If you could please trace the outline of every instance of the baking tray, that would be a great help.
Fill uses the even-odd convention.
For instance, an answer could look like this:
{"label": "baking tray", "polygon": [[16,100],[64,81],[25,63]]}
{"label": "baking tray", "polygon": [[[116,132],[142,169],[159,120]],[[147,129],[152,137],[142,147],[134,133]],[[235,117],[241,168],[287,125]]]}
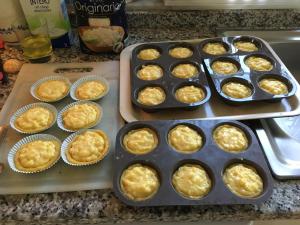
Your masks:
{"label": "baking tray", "polygon": [[[259,204],[267,200],[272,193],[273,187],[273,180],[266,161],[263,152],[255,135],[250,128],[242,123],[236,121],[212,120],[181,120],[177,121],[166,120],[164,121],[142,121],[130,123],[124,126],[119,132],[116,139],[116,146],[114,162],[115,168],[113,182],[115,195],[122,201],[128,205],[135,206],[155,206],[178,205],[210,205],[215,204],[219,205],[242,204]],[[124,196],[120,187],[120,178],[123,171],[131,165],[137,163],[148,165],[156,170],[160,179],[160,187],[154,196],[148,199],[141,201],[133,201]],[[187,163],[195,163],[201,165],[207,172],[212,182],[212,189],[207,195],[200,199],[190,199],[183,197],[176,192],[171,182],[173,173],[181,166]],[[236,163],[244,163],[253,166],[263,179],[264,185],[263,193],[259,196],[251,199],[238,197],[227,188],[222,179],[222,175],[225,168]],[[240,153],[231,153],[221,150],[215,143],[212,136],[214,129],[224,124],[228,124],[239,128],[244,131],[249,141],[248,149]],[[176,126],[181,124],[186,125],[197,131],[202,137],[204,144],[197,152],[186,154],[175,151],[168,143],[168,134],[170,130]],[[135,155],[126,151],[123,146],[122,141],[124,136],[130,131],[134,129],[145,128],[149,128],[156,132],[158,139],[158,145],[152,152],[142,155]]]}
{"label": "baking tray", "polygon": [[[211,93],[199,53],[196,46],[182,42],[165,42],[156,44],[152,43],[144,44],[136,47],[132,52],[131,67],[131,99],[133,104],[147,112],[170,109],[184,109],[191,110],[199,107],[208,101],[211,95]],[[158,105],[152,106],[147,106],[142,104],[137,101],[138,92],[147,87],[159,87],[165,92],[166,96],[165,101]],[[200,88],[205,92],[205,97],[200,101],[190,104],[180,102],[176,99],[175,94],[176,90],[184,86],[190,86],[192,85]],[[138,78],[137,73],[145,65],[156,65],[163,69],[163,75],[160,79],[149,81],[142,80]],[[198,71],[197,75],[188,79],[184,79],[178,78],[172,75],[173,68],[180,64],[190,64],[196,67]],[[187,58],[182,59],[174,58],[169,55],[169,50],[176,47],[185,47],[190,49],[193,53],[193,55]],[[160,58],[153,60],[140,60],[137,56],[140,51],[149,48],[157,49],[160,53]]]}
{"label": "baking tray", "polygon": [[[4,169],[0,177],[0,194],[19,194],[56,192],[71,191],[112,188],[112,157],[114,149],[114,139],[119,129],[123,124],[122,119],[119,114],[117,103],[118,102],[119,70],[119,63],[115,61],[110,62],[92,63],[49,64],[24,64],[19,74],[13,89],[2,110],[0,116],[0,123],[2,126],[0,149],[0,163],[4,163]],[[54,75],[61,75],[69,78],[73,82],[85,75],[92,75],[95,74],[103,75],[108,81],[110,85],[110,93],[98,102],[104,110],[102,121],[96,128],[102,129],[108,134],[111,141],[111,146],[109,155],[101,162],[95,165],[77,168],[67,165],[61,160],[52,168],[43,172],[30,175],[19,174],[12,171],[7,164],[7,156],[8,152],[13,145],[22,138],[26,136],[18,133],[9,127],[6,129],[12,114],[20,107],[37,101],[30,94],[30,88],[33,83],[43,77]],[[56,126],[44,132],[55,136],[63,141],[70,134],[61,130]],[[59,110],[69,103],[73,102],[69,96],[64,100],[54,104]]]}
{"label": "baking tray", "polygon": [[[156,120],[179,119],[227,119],[238,120],[255,119],[277,117],[300,115],[300,88],[298,83],[292,75],[291,80],[295,82],[297,90],[294,96],[279,102],[265,104],[265,102],[252,103],[251,106],[245,105],[235,106],[224,103],[219,97],[217,92],[212,89],[212,96],[208,102],[198,109],[192,111],[180,110],[172,110],[172,113],[168,112],[164,112],[148,113],[132,105],[131,100],[130,69],[131,54],[134,48],[140,44],[130,45],[122,51],[120,58],[120,112],[122,116],[127,122],[131,122],[141,120]],[[259,39],[266,45],[269,50],[280,63],[282,63],[276,54],[266,42],[261,39]],[[191,43],[199,43],[204,39],[198,39],[187,41]]]}
{"label": "baking tray", "polygon": [[[226,102],[235,104],[250,103],[258,101],[279,101],[284,98],[288,98],[292,96],[296,93],[296,85],[291,78],[291,74],[282,63],[279,62],[269,50],[267,46],[260,40],[254,37],[248,36],[238,36],[234,37],[212,38],[204,41],[199,44],[198,47],[200,54],[203,58],[207,73],[214,85],[216,90],[221,98]],[[249,87],[252,91],[252,95],[246,98],[236,99],[238,98],[231,98],[222,92],[222,86],[229,82],[239,82]],[[288,88],[288,94],[282,95],[272,95],[262,90],[258,84],[260,80],[265,78],[272,78],[282,81]],[[273,69],[269,71],[256,71],[252,70],[245,64],[245,60],[252,56],[256,56],[264,58],[271,62],[273,66]],[[212,64],[217,61],[228,61],[234,63],[240,71],[231,75],[220,75],[215,73],[211,67]],[[227,48],[228,52],[220,56],[210,55],[206,53],[201,49],[208,43],[217,43],[221,43],[221,44]],[[253,43],[258,47],[258,51],[248,52],[241,51],[234,47],[234,41],[247,41]]]}
{"label": "baking tray", "polygon": [[272,171],[274,175],[277,179],[300,179],[300,156],[299,152],[300,146],[300,135],[299,130],[300,120],[300,116],[296,116],[294,117],[278,118],[274,118],[270,119],[260,120],[261,126],[256,127],[255,131],[261,143],[263,149],[270,165]]}

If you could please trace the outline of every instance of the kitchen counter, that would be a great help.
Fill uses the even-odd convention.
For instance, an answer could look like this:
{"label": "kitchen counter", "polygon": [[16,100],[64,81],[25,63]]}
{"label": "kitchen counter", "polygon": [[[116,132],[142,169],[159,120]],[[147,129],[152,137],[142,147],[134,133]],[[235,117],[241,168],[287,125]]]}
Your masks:
{"label": "kitchen counter", "polygon": [[[22,220],[22,224],[33,224],[38,221],[38,224],[80,224],[114,222],[163,221],[172,221],[227,220],[244,220],[290,218],[300,218],[300,180],[296,181],[275,181],[273,194],[268,201],[258,206],[251,205],[221,206],[202,206],[133,208],[126,206],[116,199],[111,190],[99,190],[62,193],[0,196],[0,224],[19,224]],[[216,35],[217,28],[247,27],[251,29],[287,29],[300,27],[300,13],[296,11],[280,10],[249,10],[245,11],[236,10],[232,11],[170,12],[129,12],[130,35],[127,44],[149,41],[188,39],[211,37]],[[56,50],[51,62],[72,62],[99,61],[117,59],[120,56],[107,54],[100,56],[92,56],[79,53],[79,48],[75,46],[70,49]],[[0,87],[0,107],[1,109],[12,88],[17,75],[10,75],[9,85]],[[12,58],[18,58],[23,61],[22,56],[17,50],[8,49],[0,52],[3,59]]]}

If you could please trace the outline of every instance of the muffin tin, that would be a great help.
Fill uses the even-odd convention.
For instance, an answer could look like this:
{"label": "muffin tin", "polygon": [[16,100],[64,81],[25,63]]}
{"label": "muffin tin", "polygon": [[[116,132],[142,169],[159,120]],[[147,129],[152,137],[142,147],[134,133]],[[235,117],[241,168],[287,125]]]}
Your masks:
{"label": "muffin tin", "polygon": [[[133,50],[131,62],[131,99],[133,104],[146,111],[154,111],[164,109],[174,109],[178,108],[183,109],[193,109],[200,106],[209,100],[211,93],[198,50],[195,45],[184,42],[168,42],[164,43],[152,43],[139,45]],[[163,89],[166,95],[165,101],[159,105],[151,106],[144,105],[138,102],[137,98],[139,91],[147,87],[159,87]],[[198,102],[189,104],[179,102],[175,97],[175,91],[179,88],[188,85],[193,85],[202,88],[206,95],[205,98]],[[163,76],[159,79],[150,81],[142,80],[137,76],[138,71],[142,68],[143,65],[157,65],[161,67],[163,71]],[[197,67],[199,73],[195,77],[184,79],[178,78],[172,75],[172,71],[175,66],[179,64],[183,64],[185,63],[189,63]],[[169,50],[176,47],[184,47],[188,48],[194,52],[192,56],[183,59],[175,58],[169,55]],[[151,48],[157,49],[160,53],[160,57],[154,60],[142,60],[137,57],[140,50]]]}
{"label": "muffin tin", "polygon": [[[185,120],[167,121],[155,121],[135,122],[125,125],[119,132],[116,139],[116,147],[114,161],[115,169],[114,167],[113,188],[116,196],[127,205],[136,206],[156,206],[179,205],[208,205],[249,204],[258,204],[267,200],[272,193],[273,185],[273,180],[266,162],[261,148],[256,137],[249,127],[237,121],[213,120]],[[128,199],[122,192],[120,185],[120,179],[123,171],[131,165],[137,163],[147,165],[153,168],[158,172],[160,180],[160,188],[154,196],[148,199],[141,201],[136,201]],[[211,190],[207,195],[200,199],[195,200],[186,198],[177,193],[172,184],[172,177],[177,168],[186,163],[195,163],[201,165],[206,171],[210,177],[212,184]],[[264,188],[262,194],[255,198],[242,198],[232,193],[223,182],[222,177],[223,172],[228,166],[239,162],[253,166],[257,171],[261,177],[264,183]],[[213,139],[212,134],[215,128],[225,124],[229,124],[237,127],[243,130],[248,138],[249,144],[247,150],[239,153],[231,153],[221,150],[216,144]],[[178,152],[171,147],[168,142],[168,134],[171,129],[180,124],[186,125],[198,131],[202,135],[203,144],[198,152],[186,154]],[[159,143],[156,149],[149,153],[144,155],[135,155],[126,151],[122,143],[124,135],[134,129],[143,128],[146,127],[155,130],[159,140]]]}
{"label": "muffin tin", "polygon": [[[216,90],[223,100],[228,103],[246,103],[258,101],[276,101],[293,96],[296,92],[296,85],[290,77],[292,76],[284,64],[280,63],[261,40],[257,38],[249,36],[243,36],[239,37],[229,37],[208,39],[199,43],[197,47],[202,57],[207,74],[211,79]],[[225,83],[235,81],[245,85],[252,89],[252,95],[246,98],[240,99],[230,97],[223,93],[221,89]],[[287,85],[289,93],[285,95],[273,95],[266,92],[261,89],[258,84],[260,80],[265,78],[273,78],[281,81]],[[273,65],[273,69],[269,71],[265,72],[256,71],[252,70],[245,64],[245,60],[251,56],[260,56],[270,61]],[[217,60],[225,61],[229,61],[235,64],[239,68],[238,72],[232,75],[221,75],[217,74],[212,70],[211,65]],[[228,51],[226,54],[216,56],[208,54],[203,51],[205,44],[212,42],[222,43]],[[237,41],[246,41],[254,43],[258,47],[257,51],[250,52],[240,51],[233,45]]]}

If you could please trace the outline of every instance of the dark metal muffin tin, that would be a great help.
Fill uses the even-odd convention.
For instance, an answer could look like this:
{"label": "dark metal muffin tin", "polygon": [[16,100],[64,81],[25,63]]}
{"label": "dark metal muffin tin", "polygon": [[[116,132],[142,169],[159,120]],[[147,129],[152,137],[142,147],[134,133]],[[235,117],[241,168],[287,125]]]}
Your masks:
{"label": "dark metal muffin tin", "polygon": [[[131,66],[131,99],[133,104],[146,111],[155,111],[163,109],[174,109],[178,108],[183,109],[193,109],[200,106],[209,100],[211,94],[207,79],[204,70],[199,52],[194,45],[186,42],[166,42],[162,43],[152,43],[139,45],[132,51]],[[138,92],[147,87],[159,87],[163,89],[166,95],[166,98],[164,102],[155,106],[148,106],[141,104],[137,101]],[[179,102],[175,97],[175,91],[179,88],[188,85],[193,85],[202,88],[206,95],[204,99],[198,102],[190,104]],[[163,70],[163,75],[160,79],[149,81],[142,80],[138,78],[137,73],[143,65],[153,65],[151,64],[160,66]],[[199,74],[193,78],[183,79],[178,78],[172,75],[171,71],[177,64],[190,63],[197,67]],[[169,50],[175,47],[186,47],[193,51],[193,55],[191,57],[180,59],[175,58],[169,55]],[[140,60],[137,56],[142,49],[156,48],[160,53],[160,58],[153,60]]]}
{"label": "dark metal muffin tin", "polygon": [[[272,53],[263,41],[257,38],[249,36],[241,36],[239,37],[229,37],[208,39],[199,43],[198,48],[203,59],[207,74],[212,80],[216,90],[223,100],[229,103],[244,103],[267,100],[268,101],[276,101],[293,96],[296,91],[296,85],[290,78],[292,75],[285,66],[278,61],[276,56]],[[252,95],[246,98],[240,99],[230,97],[223,93],[221,89],[225,83],[235,81],[243,84],[249,87],[252,91]],[[273,95],[264,91],[259,87],[258,82],[265,78],[272,78],[280,80],[287,85],[289,93],[285,95]],[[245,64],[245,60],[251,56],[260,56],[272,62],[274,68],[270,71],[262,72],[252,70]],[[218,75],[212,70],[211,65],[218,60],[230,61],[236,64],[239,70],[236,74],[230,75]],[[228,51],[226,54],[216,56],[208,54],[203,51],[203,47],[208,43],[212,43],[213,42],[222,43]],[[248,41],[253,43],[258,47],[258,51],[250,52],[239,51],[233,44],[237,41]]]}
{"label": "dark metal muffin tin", "polygon": [[[155,121],[135,122],[125,125],[119,132],[116,139],[116,147],[114,159],[114,169],[113,186],[116,196],[122,201],[128,205],[135,206],[156,206],[179,205],[207,205],[242,204],[258,204],[264,202],[270,197],[273,187],[273,181],[261,148],[256,137],[249,127],[239,122],[234,121],[202,120],[187,120],[169,121]],[[141,201],[136,201],[128,199],[123,193],[120,186],[120,179],[123,171],[131,165],[138,163],[150,166],[156,170],[160,179],[160,186],[156,194],[151,198]],[[201,165],[206,171],[210,177],[212,184],[211,190],[207,195],[200,199],[194,200],[183,197],[177,193],[172,184],[172,177],[177,168],[186,163],[195,163]],[[227,188],[222,179],[223,172],[228,166],[239,162],[244,163],[254,167],[262,178],[264,183],[264,189],[262,194],[255,198],[242,198],[234,194]],[[229,153],[222,150],[217,146],[213,139],[212,135],[215,128],[224,124],[229,124],[238,127],[244,131],[248,138],[249,142],[249,146],[246,151],[239,153]],[[180,124],[185,124],[198,131],[202,138],[204,144],[197,152],[188,154],[180,153],[173,149],[168,143],[168,134],[171,129]],[[129,131],[146,127],[152,129],[156,132],[159,142],[158,147],[146,155],[135,155],[126,151],[122,143],[124,137]]]}

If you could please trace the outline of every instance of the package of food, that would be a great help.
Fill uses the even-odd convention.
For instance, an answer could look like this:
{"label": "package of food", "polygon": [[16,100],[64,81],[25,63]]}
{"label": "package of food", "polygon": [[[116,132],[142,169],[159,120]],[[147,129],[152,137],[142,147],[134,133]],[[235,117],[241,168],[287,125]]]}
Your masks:
{"label": "package of food", "polygon": [[125,10],[126,1],[124,0],[73,0],[73,3],[76,14],[78,35],[79,37],[81,50],[85,53],[92,54],[104,52],[112,52],[119,53],[124,47],[124,41],[127,36],[127,21],[126,17]]}
{"label": "package of food", "polygon": [[72,43],[73,39],[69,19],[67,14],[67,10],[66,5],[64,0],[20,0],[21,5],[27,21],[30,31],[34,34],[40,28],[41,18],[46,20],[48,28],[49,35],[51,39],[52,45],[55,48],[61,48],[70,47]]}

